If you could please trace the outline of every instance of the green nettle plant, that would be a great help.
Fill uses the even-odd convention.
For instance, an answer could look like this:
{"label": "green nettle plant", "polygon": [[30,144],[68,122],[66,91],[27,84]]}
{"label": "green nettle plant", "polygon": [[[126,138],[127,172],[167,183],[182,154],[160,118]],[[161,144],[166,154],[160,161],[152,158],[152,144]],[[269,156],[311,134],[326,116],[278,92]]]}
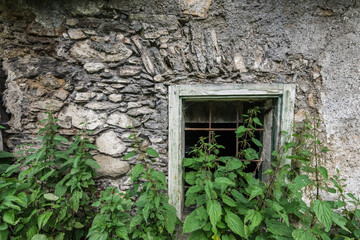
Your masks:
{"label": "green nettle plant", "polygon": [[[74,142],[70,146],[68,150],[62,150],[66,144],[70,144],[67,139],[57,134],[58,125],[51,112],[50,112],[47,119],[43,121],[45,125],[39,132],[40,137],[36,140],[41,141],[39,149],[31,148],[24,152],[18,152],[23,156],[17,159],[17,163],[12,165],[7,169],[5,177],[8,183],[10,175],[18,174],[17,179],[12,182],[14,190],[10,193],[18,198],[12,197],[11,201],[17,205],[11,205],[12,209],[4,211],[4,221],[6,225],[2,225],[1,230],[5,240],[7,235],[12,239],[44,239],[53,238],[58,240],[63,239],[80,239],[86,235],[87,231],[85,228],[89,227],[90,223],[92,219],[90,205],[90,200],[95,190],[95,184],[93,180],[95,173],[93,167],[99,167],[93,159],[88,150],[96,147],[91,145],[86,135],[82,133],[76,137]],[[9,188],[9,184],[2,184],[1,188]]]}
{"label": "green nettle plant", "polygon": [[124,158],[125,160],[136,155],[139,163],[134,166],[131,173],[131,180],[134,185],[132,189],[127,193],[130,198],[136,198],[135,205],[137,210],[130,223],[130,231],[131,233],[129,239],[140,239],[149,240],[172,239],[175,233],[175,227],[179,220],[176,216],[176,212],[175,207],[168,203],[168,198],[165,194],[167,191],[167,184],[165,174],[152,168],[149,162],[156,162],[155,158],[159,157],[157,152],[150,147],[145,150],[141,145],[141,141],[137,135],[133,133],[133,142],[132,146],[134,150],[128,153]]}
{"label": "green nettle plant", "polygon": [[[223,146],[216,144],[216,136],[211,136],[210,141],[202,137],[192,151],[192,158],[184,158],[183,165],[191,171],[185,172],[185,180],[190,186],[185,195],[185,205],[196,208],[185,220],[182,233],[191,233],[189,240],[227,239],[291,239],[300,240],[323,239],[359,239],[359,218],[360,212],[357,208],[360,200],[351,194],[345,194],[343,180],[338,175],[330,178],[325,167],[321,166],[324,156],[328,149],[324,147],[318,138],[318,121],[313,126],[306,124],[294,135],[295,141],[288,141],[277,151],[273,152],[272,168],[266,171],[269,177],[267,182],[261,182],[255,178],[253,173],[247,172],[247,162],[235,157],[218,157],[219,152]],[[248,111],[244,126],[240,126],[236,132],[242,148],[238,157],[250,160],[257,158],[259,153],[251,147],[255,145],[261,147],[261,142],[255,139],[252,131],[258,126],[262,125],[257,117],[258,109]],[[338,198],[332,201],[321,200],[321,193],[328,193],[337,194]],[[303,197],[305,192],[309,199],[305,202]],[[353,206],[351,210],[349,204]]]}
{"label": "green nettle plant", "polygon": [[101,195],[100,200],[94,202],[92,206],[97,207],[101,207],[100,212],[95,216],[88,234],[89,240],[104,240],[109,239],[113,240],[118,239],[129,239],[129,223],[131,218],[130,211],[132,206],[132,202],[130,199],[126,199],[124,194],[120,193],[116,188],[112,187],[108,187]]}

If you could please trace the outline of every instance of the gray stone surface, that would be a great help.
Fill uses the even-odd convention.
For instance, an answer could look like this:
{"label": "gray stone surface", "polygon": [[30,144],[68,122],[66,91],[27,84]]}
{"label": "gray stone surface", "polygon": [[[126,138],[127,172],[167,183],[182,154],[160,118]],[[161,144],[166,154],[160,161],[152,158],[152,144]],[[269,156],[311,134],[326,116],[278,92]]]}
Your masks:
{"label": "gray stone surface", "polygon": [[125,151],[126,147],[124,143],[122,141],[117,135],[114,131],[109,131],[102,133],[96,140],[96,147],[97,145],[99,151],[106,154],[110,155],[117,156],[123,152]]}
{"label": "gray stone surface", "polygon": [[107,155],[99,154],[100,155],[95,155],[94,158],[99,165],[100,165],[100,169],[95,170],[97,171],[98,177],[105,177],[118,178],[126,174],[130,169],[130,165],[129,163],[125,161],[121,161],[121,159],[108,156]]}

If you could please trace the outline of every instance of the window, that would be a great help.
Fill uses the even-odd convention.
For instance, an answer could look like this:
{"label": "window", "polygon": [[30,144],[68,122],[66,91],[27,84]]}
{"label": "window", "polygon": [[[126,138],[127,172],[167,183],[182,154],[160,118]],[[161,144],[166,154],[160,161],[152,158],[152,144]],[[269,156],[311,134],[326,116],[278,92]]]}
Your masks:
{"label": "window", "polygon": [[219,143],[225,146],[227,150],[226,155],[234,155],[237,151],[237,142],[234,132],[237,127],[242,122],[242,114],[246,113],[247,109],[257,106],[264,110],[261,117],[265,126],[261,129],[257,129],[258,135],[263,141],[262,159],[256,159],[253,164],[254,170],[258,161],[263,160],[262,167],[258,171],[259,178],[263,177],[261,173],[269,167],[271,162],[271,152],[275,148],[277,143],[284,141],[278,134],[281,131],[285,131],[290,132],[293,118],[295,91],[295,85],[291,84],[258,84],[250,85],[181,85],[169,87],[169,149],[168,153],[169,165],[168,177],[169,179],[169,194],[170,202],[176,207],[179,218],[183,215],[184,182],[182,176],[183,171],[182,161],[189,147],[197,141],[199,136],[203,136],[213,131],[217,134],[223,136],[218,139]]}

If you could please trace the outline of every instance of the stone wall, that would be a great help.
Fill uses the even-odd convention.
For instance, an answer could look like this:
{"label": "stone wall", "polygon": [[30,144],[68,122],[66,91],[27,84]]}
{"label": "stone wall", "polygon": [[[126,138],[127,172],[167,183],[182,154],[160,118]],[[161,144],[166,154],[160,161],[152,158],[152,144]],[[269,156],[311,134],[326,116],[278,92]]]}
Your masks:
{"label": "stone wall", "polygon": [[0,62],[7,78],[3,103],[11,117],[4,141],[7,148],[14,150],[19,143],[31,142],[41,125],[37,122],[45,118],[45,113],[50,106],[61,121],[60,133],[72,137],[81,126],[81,122],[88,118],[87,128],[95,132],[91,137],[99,149],[95,157],[102,166],[99,182],[118,186],[126,190],[129,179],[125,175],[136,161],[121,161],[122,156],[131,150],[128,138],[130,131],[127,126],[132,125],[144,140],[143,145],[155,148],[160,154],[160,161],[154,163],[155,167],[167,173],[168,86],[176,84],[297,83],[295,122],[303,120],[306,113],[319,113],[323,121],[324,136],[332,150],[328,165],[332,168],[338,167],[349,179],[350,190],[356,192],[360,191],[360,110],[360,65],[360,1],[356,0],[305,0],[301,1],[191,0],[101,0],[85,1],[57,0],[0,0]]}

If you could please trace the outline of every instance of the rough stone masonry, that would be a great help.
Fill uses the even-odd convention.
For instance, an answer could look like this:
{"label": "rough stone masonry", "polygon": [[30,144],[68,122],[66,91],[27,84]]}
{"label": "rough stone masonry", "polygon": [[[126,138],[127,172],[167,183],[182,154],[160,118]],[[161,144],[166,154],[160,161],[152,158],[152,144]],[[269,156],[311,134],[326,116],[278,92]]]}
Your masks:
{"label": "rough stone masonry", "polygon": [[21,143],[32,142],[41,126],[38,121],[44,119],[46,110],[51,105],[57,117],[62,120],[60,133],[72,137],[85,119],[89,120],[87,128],[95,132],[91,137],[99,149],[95,153],[95,158],[101,166],[99,183],[115,185],[125,190],[129,183],[127,173],[136,160],[122,161],[121,157],[131,150],[128,138],[130,131],[127,127],[132,124],[141,135],[144,147],[151,146],[160,152],[160,161],[154,163],[155,167],[167,173],[168,86],[176,84],[293,83],[297,84],[295,110],[295,121],[302,121],[306,113],[319,114],[323,122],[324,139],[332,150],[327,164],[331,169],[339,168],[348,180],[348,189],[358,194],[360,187],[360,0],[304,0],[300,1],[278,0],[271,1],[261,0],[105,0],[0,0],[0,62],[1,66],[0,81],[5,87],[2,103],[10,118],[7,124],[9,129],[3,132],[5,148],[13,150]]}

